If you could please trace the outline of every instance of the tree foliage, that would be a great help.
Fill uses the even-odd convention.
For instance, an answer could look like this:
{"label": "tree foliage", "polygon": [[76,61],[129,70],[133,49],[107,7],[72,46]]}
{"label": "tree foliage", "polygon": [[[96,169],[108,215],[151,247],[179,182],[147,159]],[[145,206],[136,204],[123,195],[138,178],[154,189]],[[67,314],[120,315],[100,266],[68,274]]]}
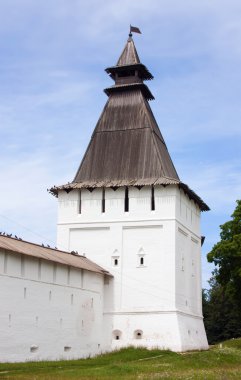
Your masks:
{"label": "tree foliage", "polygon": [[207,335],[209,343],[212,344],[228,339],[240,337],[241,335],[241,311],[238,304],[234,298],[232,293],[229,292],[229,289],[224,287],[217,282],[214,274],[210,281],[211,285],[211,289],[203,291],[203,309],[204,321]]}
{"label": "tree foliage", "polygon": [[241,336],[241,200],[238,200],[236,208],[231,217],[231,220],[220,226],[220,240],[207,255],[208,261],[214,263],[216,268],[210,281],[210,290],[203,292],[203,304],[204,320],[209,342],[213,343],[229,338]]}

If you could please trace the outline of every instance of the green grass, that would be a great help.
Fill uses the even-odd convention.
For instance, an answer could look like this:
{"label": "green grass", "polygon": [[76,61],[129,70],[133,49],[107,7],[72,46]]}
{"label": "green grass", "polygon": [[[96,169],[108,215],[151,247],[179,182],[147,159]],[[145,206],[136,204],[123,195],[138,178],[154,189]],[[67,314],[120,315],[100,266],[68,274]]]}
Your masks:
{"label": "green grass", "polygon": [[98,380],[117,380],[121,379],[125,380],[178,379],[200,379],[204,380],[215,379],[222,380],[237,379],[241,379],[241,338],[224,342],[221,347],[218,345],[214,346],[208,351],[197,351],[183,353],[179,354],[168,351],[152,350],[128,348],[108,354],[89,359],[66,361],[48,362],[15,363],[11,364],[5,363],[0,365],[0,379],[63,380],[69,379]]}

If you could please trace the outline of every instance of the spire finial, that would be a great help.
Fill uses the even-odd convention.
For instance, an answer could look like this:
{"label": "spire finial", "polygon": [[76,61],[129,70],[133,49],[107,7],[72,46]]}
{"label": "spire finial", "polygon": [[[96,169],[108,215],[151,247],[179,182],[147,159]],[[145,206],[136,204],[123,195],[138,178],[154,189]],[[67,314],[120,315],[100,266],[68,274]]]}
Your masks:
{"label": "spire finial", "polygon": [[132,38],[132,32],[131,34],[132,29],[131,31],[132,26],[130,25],[129,38]]}

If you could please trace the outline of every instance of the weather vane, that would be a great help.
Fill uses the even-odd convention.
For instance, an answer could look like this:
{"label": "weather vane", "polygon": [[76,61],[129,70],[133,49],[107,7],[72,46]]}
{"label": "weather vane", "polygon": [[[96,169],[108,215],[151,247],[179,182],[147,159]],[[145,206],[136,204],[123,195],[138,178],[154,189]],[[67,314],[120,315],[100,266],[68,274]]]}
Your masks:
{"label": "weather vane", "polygon": [[132,37],[132,32],[141,34],[141,32],[139,28],[137,27],[133,27],[135,26],[130,25],[130,30],[129,37]]}

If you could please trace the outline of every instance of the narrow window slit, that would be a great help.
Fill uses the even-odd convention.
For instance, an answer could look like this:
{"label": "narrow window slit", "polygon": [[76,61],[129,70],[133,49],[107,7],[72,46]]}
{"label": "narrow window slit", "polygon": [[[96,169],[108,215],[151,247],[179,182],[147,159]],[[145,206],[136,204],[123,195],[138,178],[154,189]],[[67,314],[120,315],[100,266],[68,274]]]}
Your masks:
{"label": "narrow window slit", "polygon": [[151,210],[155,210],[155,199],[154,186],[152,186],[151,191]]}
{"label": "narrow window slit", "polygon": [[141,257],[140,260],[140,265],[144,265],[144,257]]}
{"label": "narrow window slit", "polygon": [[129,190],[127,186],[125,189],[125,199],[124,208],[125,212],[129,212]]}
{"label": "narrow window slit", "polygon": [[79,214],[81,214],[82,208],[82,203],[81,190],[79,192],[79,211],[78,209]]}
{"label": "narrow window slit", "polygon": [[105,213],[105,190],[103,187],[102,192],[102,213]]}

